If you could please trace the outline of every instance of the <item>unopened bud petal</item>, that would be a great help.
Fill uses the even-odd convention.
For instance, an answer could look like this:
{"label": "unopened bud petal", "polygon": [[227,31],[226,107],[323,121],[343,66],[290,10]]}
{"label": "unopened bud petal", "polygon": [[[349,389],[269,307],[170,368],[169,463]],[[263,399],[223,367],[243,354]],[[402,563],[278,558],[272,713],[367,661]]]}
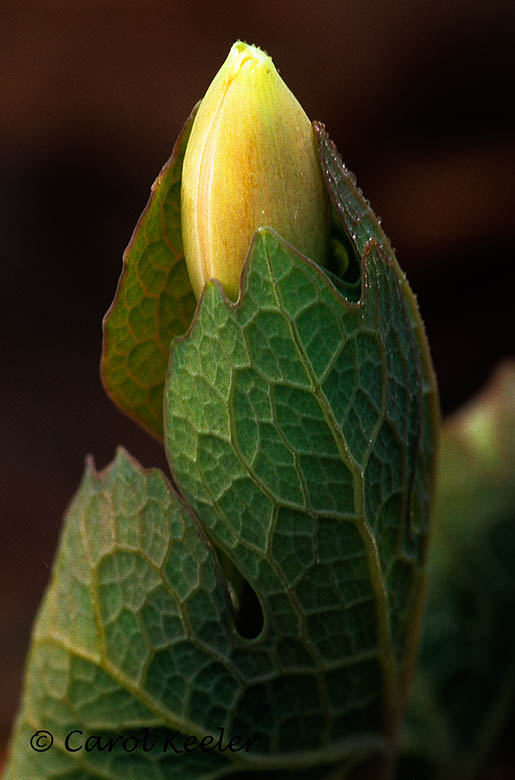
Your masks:
{"label": "unopened bud petal", "polygon": [[261,226],[272,227],[301,252],[320,264],[325,263],[329,238],[330,221],[328,200],[316,151],[312,125],[299,103],[280,77],[270,57],[256,47],[237,42],[207,91],[194,122],[183,164],[181,208],[183,243],[188,270],[195,295],[199,297],[206,281],[214,277],[221,282],[230,298],[238,297],[241,270],[253,233]]}

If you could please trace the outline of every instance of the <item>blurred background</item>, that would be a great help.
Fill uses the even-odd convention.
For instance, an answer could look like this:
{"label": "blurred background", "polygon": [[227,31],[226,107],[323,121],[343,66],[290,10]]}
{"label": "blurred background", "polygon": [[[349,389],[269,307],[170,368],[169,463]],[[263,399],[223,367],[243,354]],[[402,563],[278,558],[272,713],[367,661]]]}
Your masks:
{"label": "blurred background", "polygon": [[79,483],[86,453],[93,453],[98,467],[106,466],[120,442],[146,466],[166,467],[160,446],[122,416],[102,392],[98,369],[101,346],[101,320],[112,299],[121,267],[121,256],[158,173],[191,107],[203,94],[236,38],[260,45],[271,54],[281,74],[311,118],[323,122],[384,225],[417,297],[425,320],[439,382],[444,415],[459,407],[485,383],[499,358],[513,353],[515,112],[515,5],[512,0],[439,1],[435,0],[294,0],[255,3],[130,0],[39,0],[33,3],[4,1],[0,15],[0,213],[1,225],[0,296],[2,367],[0,374],[1,442],[0,454],[2,606],[0,744],[5,745],[19,696],[31,624],[48,577],[65,508]]}

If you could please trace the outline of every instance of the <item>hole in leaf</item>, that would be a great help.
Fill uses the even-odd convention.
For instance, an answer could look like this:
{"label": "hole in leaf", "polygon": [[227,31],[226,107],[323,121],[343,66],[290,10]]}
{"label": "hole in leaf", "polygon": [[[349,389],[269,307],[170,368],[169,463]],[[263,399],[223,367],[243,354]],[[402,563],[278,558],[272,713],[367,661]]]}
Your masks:
{"label": "hole in leaf", "polygon": [[239,634],[246,639],[254,639],[261,633],[264,623],[264,618],[261,604],[254,590],[250,584],[243,576],[235,564],[220,548],[216,547],[216,551],[223,574],[227,584],[233,608],[236,628]]}
{"label": "hole in leaf", "polygon": [[250,639],[256,638],[262,632],[264,620],[260,602],[254,590],[246,580],[242,580],[242,590],[239,597],[239,608],[236,613],[236,627],[239,634],[245,638]]}

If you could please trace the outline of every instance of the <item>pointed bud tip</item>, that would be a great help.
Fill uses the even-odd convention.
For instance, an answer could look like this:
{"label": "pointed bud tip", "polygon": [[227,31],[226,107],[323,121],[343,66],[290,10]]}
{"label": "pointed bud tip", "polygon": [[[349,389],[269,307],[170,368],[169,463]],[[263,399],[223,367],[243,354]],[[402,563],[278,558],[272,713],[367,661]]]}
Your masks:
{"label": "pointed bud tip", "polygon": [[274,68],[273,61],[266,52],[255,45],[246,43],[241,41],[237,41],[232,45],[227,59],[232,62],[236,68],[239,68],[246,62],[263,65]]}
{"label": "pointed bud tip", "polygon": [[242,267],[253,234],[260,226],[272,227],[301,252],[321,264],[325,262],[330,226],[328,200],[316,152],[312,125],[298,102],[280,77],[270,57],[258,47],[237,41],[208,89],[196,116],[184,159],[181,198],[183,243],[188,270],[195,294],[199,297],[206,281],[217,277],[231,298],[237,298]]}

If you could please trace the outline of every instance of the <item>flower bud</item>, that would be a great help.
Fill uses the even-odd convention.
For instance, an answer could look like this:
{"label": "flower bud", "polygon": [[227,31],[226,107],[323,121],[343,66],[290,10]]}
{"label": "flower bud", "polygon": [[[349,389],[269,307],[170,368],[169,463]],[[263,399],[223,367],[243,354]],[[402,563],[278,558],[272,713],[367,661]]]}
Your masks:
{"label": "flower bud", "polygon": [[220,280],[229,298],[237,299],[242,267],[253,233],[261,226],[271,227],[303,254],[320,264],[325,264],[330,232],[329,202],[318,159],[312,125],[299,103],[280,77],[271,59],[257,47],[237,41],[213,81],[200,105],[186,150],[182,174],[181,215],[184,252],[193,289],[198,299],[206,281],[212,278]]}

